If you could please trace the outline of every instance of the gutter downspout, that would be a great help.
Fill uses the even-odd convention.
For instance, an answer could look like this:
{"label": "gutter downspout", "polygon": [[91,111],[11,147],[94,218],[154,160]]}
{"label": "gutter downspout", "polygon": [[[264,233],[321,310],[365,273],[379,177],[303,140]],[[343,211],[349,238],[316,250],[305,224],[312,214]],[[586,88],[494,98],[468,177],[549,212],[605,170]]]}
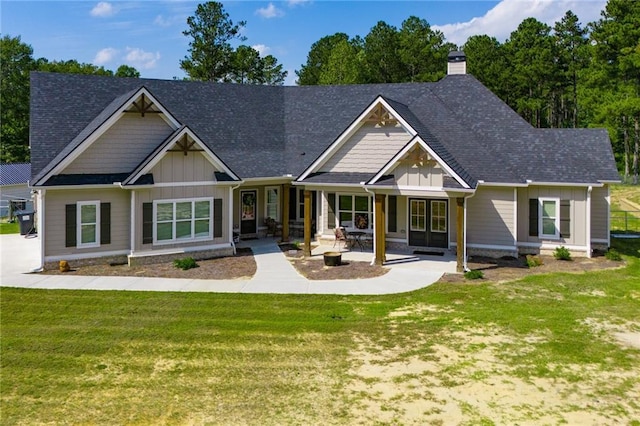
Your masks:
{"label": "gutter downspout", "polygon": [[587,204],[586,208],[587,212],[586,225],[586,239],[587,257],[590,258],[592,257],[591,242],[591,200],[592,186],[589,186],[587,190]]}
{"label": "gutter downspout", "polygon": [[[372,240],[372,248],[373,252],[372,259],[370,263],[372,267],[375,263],[376,257],[376,238],[375,234],[374,234]],[[361,185],[365,192],[372,195],[373,202],[375,205],[375,193],[367,188],[365,182],[360,182]],[[374,205],[373,212],[373,223],[375,224],[376,222],[375,206]],[[374,226],[374,231],[375,233],[375,225]]]}
{"label": "gutter downspout", "polygon": [[463,271],[467,272],[471,269],[468,268],[467,241],[467,201],[475,196],[479,187],[481,183],[480,180],[476,186],[476,191],[472,195],[464,197],[464,203],[463,238]]}
{"label": "gutter downspout", "polygon": [[45,219],[45,197],[46,189],[39,189],[37,195],[37,207],[38,211],[37,218],[37,234],[40,241],[40,267],[36,269],[32,272],[41,272],[44,270],[45,260],[45,231],[44,227]]}

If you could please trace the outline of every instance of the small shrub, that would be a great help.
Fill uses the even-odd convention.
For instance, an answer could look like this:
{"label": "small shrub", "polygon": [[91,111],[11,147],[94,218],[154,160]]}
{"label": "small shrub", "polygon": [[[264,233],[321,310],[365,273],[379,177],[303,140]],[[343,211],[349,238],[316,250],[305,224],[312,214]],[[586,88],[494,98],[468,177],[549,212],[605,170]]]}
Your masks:
{"label": "small shrub", "polygon": [[539,267],[539,266],[543,265],[543,261],[542,260],[539,256],[531,255],[527,255],[526,258],[526,263],[529,268]]}
{"label": "small shrub", "polygon": [[173,263],[176,268],[179,268],[183,270],[186,270],[198,267],[198,266],[195,260],[191,257],[186,257],[188,258],[179,259],[175,259]]}
{"label": "small shrub", "polygon": [[562,246],[560,246],[555,249],[553,253],[554,258],[558,260],[563,260],[568,261],[572,260],[571,255],[569,251],[566,247]]}
{"label": "small shrub", "polygon": [[476,270],[471,270],[464,273],[464,277],[467,279],[472,279],[470,280],[476,279],[480,279],[484,277],[484,275],[482,271]]}
{"label": "small shrub", "polygon": [[605,255],[606,259],[614,261],[622,261],[622,257],[619,252],[612,248],[611,248],[605,252]]}

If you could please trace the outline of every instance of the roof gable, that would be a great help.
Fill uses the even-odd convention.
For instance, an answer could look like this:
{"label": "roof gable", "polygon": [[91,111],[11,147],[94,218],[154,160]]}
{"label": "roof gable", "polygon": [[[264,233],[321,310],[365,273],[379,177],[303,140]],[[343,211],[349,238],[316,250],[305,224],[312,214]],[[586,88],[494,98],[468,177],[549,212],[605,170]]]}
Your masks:
{"label": "roof gable", "polygon": [[215,154],[209,148],[193,131],[186,126],[183,126],[175,131],[146,158],[143,160],[123,183],[123,185],[134,185],[142,177],[148,173],[170,152],[182,152],[186,156],[189,152],[193,153],[197,152],[202,153],[205,157],[214,167],[217,171],[225,173],[231,179],[221,179],[224,181],[240,181],[239,177]]}
{"label": "roof gable", "polygon": [[434,161],[442,167],[446,172],[450,176],[463,188],[470,188],[470,185],[455,172],[447,163],[443,161],[435,150],[431,147],[418,135],[417,135],[401,150],[372,178],[366,184],[376,184],[384,177],[388,175],[403,161],[411,161],[417,163],[423,163],[427,161]]}
{"label": "roof gable", "polygon": [[301,175],[297,181],[301,181],[313,173],[320,172],[322,168],[355,133],[359,129],[367,123],[373,123],[379,126],[391,126],[399,124],[406,133],[412,137],[418,133],[415,130],[401,115],[396,112],[387,99],[382,96],[378,96],[374,101],[370,103],[367,107],[333,142]]}
{"label": "roof gable", "polygon": [[38,185],[46,181],[54,175],[59,174],[84,152],[127,113],[136,112],[142,114],[157,113],[173,128],[179,127],[179,123],[155,98],[143,85],[139,89],[130,91],[116,98],[105,108],[42,170],[34,177],[33,184]]}

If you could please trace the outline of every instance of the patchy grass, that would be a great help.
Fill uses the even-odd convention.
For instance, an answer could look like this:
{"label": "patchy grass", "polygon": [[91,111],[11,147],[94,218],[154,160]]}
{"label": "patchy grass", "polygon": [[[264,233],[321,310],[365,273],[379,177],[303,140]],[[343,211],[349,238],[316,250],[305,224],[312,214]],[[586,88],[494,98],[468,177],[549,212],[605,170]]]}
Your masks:
{"label": "patchy grass", "polygon": [[19,224],[17,221],[13,222],[2,221],[1,223],[0,221],[0,234],[16,234],[20,232],[19,228]]}
{"label": "patchy grass", "polygon": [[640,334],[640,242],[613,240],[628,266],[614,270],[532,275],[512,282],[483,281],[439,283],[414,293],[382,296],[250,295],[137,292],[59,291],[2,288],[1,302],[2,391],[0,405],[3,424],[79,423],[84,424],[186,423],[245,424],[464,424],[567,423],[630,424],[640,416],[640,349],[633,347],[633,337]]}

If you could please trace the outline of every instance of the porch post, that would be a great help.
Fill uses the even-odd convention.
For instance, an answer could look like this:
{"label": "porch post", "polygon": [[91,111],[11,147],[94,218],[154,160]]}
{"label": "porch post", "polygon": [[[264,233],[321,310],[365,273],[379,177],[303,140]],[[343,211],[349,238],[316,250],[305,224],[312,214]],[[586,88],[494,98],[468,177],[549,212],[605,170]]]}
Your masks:
{"label": "porch post", "polygon": [[291,185],[287,183],[287,184],[282,185],[283,195],[282,221],[282,242],[289,242],[289,217],[290,191]]}
{"label": "porch post", "polygon": [[386,260],[386,248],[385,243],[386,237],[385,233],[386,213],[385,205],[386,195],[382,194],[375,194],[375,212],[374,217],[375,261],[375,265],[383,265]]}
{"label": "porch post", "polygon": [[303,255],[306,257],[311,256],[311,244],[312,222],[312,207],[311,190],[304,190],[304,240]]}
{"label": "porch post", "polygon": [[456,218],[457,216],[456,225],[456,245],[457,267],[457,272],[463,272],[464,264],[464,203],[464,197],[456,198]]}

